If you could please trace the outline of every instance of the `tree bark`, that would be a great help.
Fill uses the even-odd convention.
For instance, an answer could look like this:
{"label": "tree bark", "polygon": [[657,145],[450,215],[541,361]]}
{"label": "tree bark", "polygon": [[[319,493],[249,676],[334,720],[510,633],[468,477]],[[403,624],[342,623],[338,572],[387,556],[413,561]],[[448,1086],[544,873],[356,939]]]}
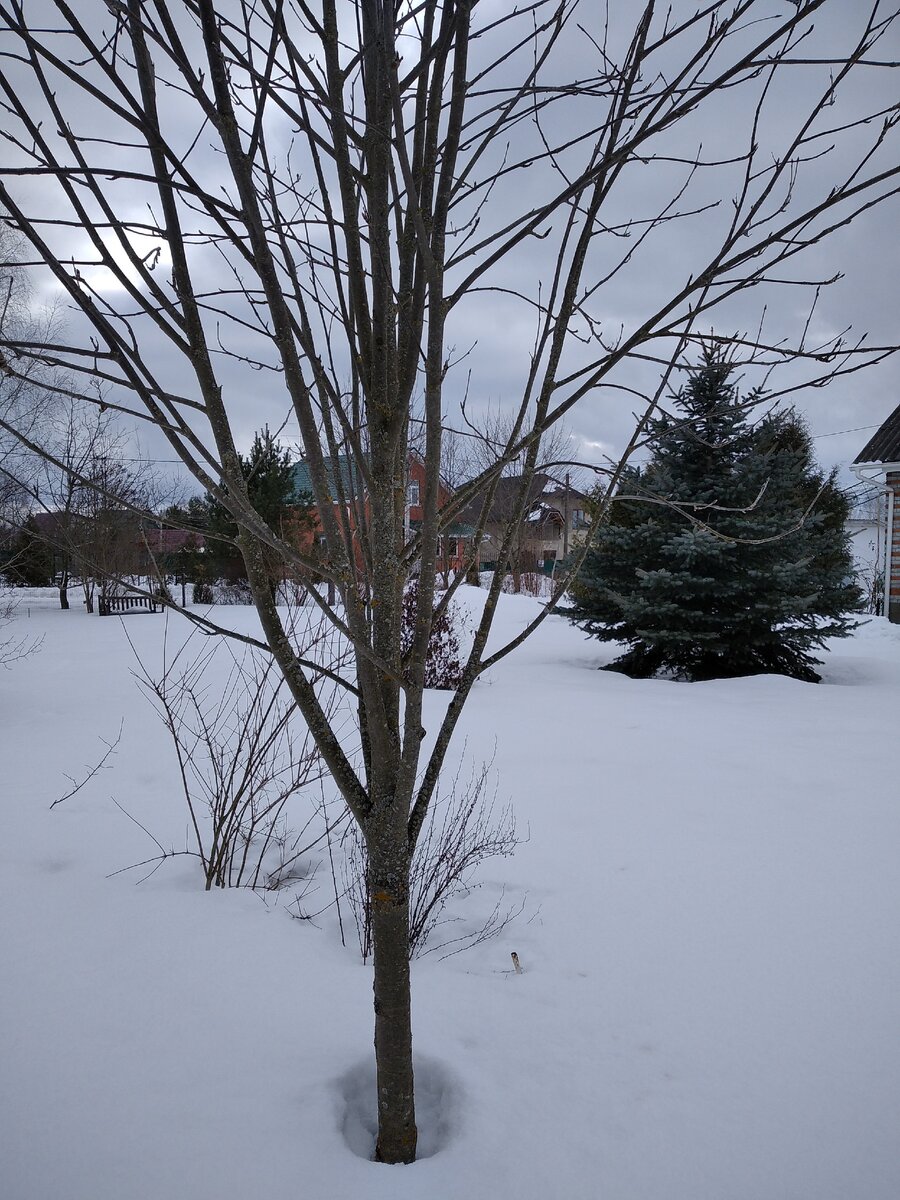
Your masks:
{"label": "tree bark", "polygon": [[59,594],[60,606],[61,610],[69,610],[68,589],[70,569],[68,555],[63,560],[58,588]]}
{"label": "tree bark", "polygon": [[[394,839],[394,853],[385,853],[377,838],[370,841],[369,890],[373,942],[376,1075],[377,1079],[378,1133],[375,1155],[376,1161],[395,1164],[415,1162],[417,1139],[414,1099],[409,951],[409,854],[405,845]],[[406,843],[404,822],[403,839]]]}

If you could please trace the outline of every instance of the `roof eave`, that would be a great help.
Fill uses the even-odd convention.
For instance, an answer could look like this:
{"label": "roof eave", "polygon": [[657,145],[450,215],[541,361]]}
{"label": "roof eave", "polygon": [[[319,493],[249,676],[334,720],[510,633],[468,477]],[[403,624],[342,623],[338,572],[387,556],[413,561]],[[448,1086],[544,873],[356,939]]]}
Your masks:
{"label": "roof eave", "polygon": [[865,472],[876,472],[882,474],[886,474],[890,472],[900,471],[900,461],[896,462],[884,461],[857,461],[850,464],[850,469],[858,478],[862,479]]}

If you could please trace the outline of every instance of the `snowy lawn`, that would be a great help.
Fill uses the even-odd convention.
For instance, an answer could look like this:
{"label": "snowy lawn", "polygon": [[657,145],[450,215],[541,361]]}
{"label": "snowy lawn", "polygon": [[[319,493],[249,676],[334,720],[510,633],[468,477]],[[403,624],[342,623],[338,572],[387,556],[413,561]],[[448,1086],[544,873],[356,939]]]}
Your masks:
{"label": "snowy lawn", "polygon": [[[153,853],[152,843],[111,797],[166,845],[184,845],[187,819],[166,734],[130,676],[133,663],[120,621],[35,607],[15,625],[45,638],[40,653],[0,676],[2,847],[0,851],[2,1090],[0,1193],[6,1200],[244,1200],[287,1195],[332,1200],[892,1200],[900,1196],[900,795],[896,733],[900,700],[900,629],[875,620],[830,654],[819,687],[771,677],[691,685],[631,680],[595,669],[614,655],[556,617],[475,689],[455,750],[481,763],[495,752],[500,799],[511,798],[525,843],[515,857],[488,863],[465,911],[486,916],[501,894],[526,910],[499,938],[451,958],[425,957],[413,967],[422,1159],[413,1167],[381,1167],[365,1160],[371,1086],[371,979],[351,936],[342,948],[332,912],[311,923],[291,919],[280,896],[203,891],[198,867],[179,857],[137,887],[141,873],[110,874]],[[49,806],[116,735],[123,717],[122,743],[108,770],[52,813]],[[143,656],[159,656],[164,617],[135,614],[125,624]],[[513,633],[535,612],[535,602],[508,596],[500,611],[500,633]],[[228,608],[226,619],[251,629],[252,612]],[[331,884],[326,870],[315,881],[324,904]],[[513,949],[525,970],[511,972]]]}

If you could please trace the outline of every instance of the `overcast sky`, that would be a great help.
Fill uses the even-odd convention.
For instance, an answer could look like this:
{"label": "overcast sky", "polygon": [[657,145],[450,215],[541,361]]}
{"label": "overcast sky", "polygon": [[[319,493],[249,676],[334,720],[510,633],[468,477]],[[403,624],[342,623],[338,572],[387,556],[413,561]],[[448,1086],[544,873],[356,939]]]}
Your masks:
{"label": "overcast sky", "polygon": [[[824,341],[849,327],[848,341],[866,332],[872,345],[900,342],[898,307],[900,201],[894,195],[781,273],[791,279],[844,277],[821,293],[809,330],[810,341]],[[729,221],[741,168],[735,166],[698,172],[677,207],[703,211],[658,229],[595,300],[594,315],[609,337],[620,326],[629,331],[704,263],[716,236]],[[449,330],[459,361],[447,377],[448,421],[459,425],[457,403],[467,391],[472,412],[512,405],[519,399],[534,333],[534,310],[509,296],[494,292],[477,295],[453,312]],[[856,455],[875,428],[900,401],[900,357],[865,372],[840,378],[827,388],[796,392],[790,399],[807,415],[822,464],[846,464]],[[745,152],[758,86],[720,94],[691,117],[655,151],[673,157],[732,158]],[[764,329],[772,340],[797,337],[808,314],[812,293],[796,287],[756,289],[736,297],[698,328],[724,334],[753,332],[766,312]],[[245,447],[262,424],[278,427],[290,412],[279,373],[231,364],[222,372],[238,439]],[[577,454],[593,462],[620,451],[629,436],[635,402],[620,390],[604,389],[586,397],[568,419]],[[651,216],[663,208],[687,180],[687,168],[680,162],[633,163],[602,214],[609,225]],[[795,65],[774,86],[757,139],[764,152],[777,155],[830,71],[828,65]],[[836,128],[849,119],[896,104],[900,83],[898,71],[865,68],[838,95],[823,124]],[[584,4],[549,72],[553,80],[582,79],[596,69],[596,42],[607,18],[603,4]],[[817,150],[834,143],[833,155],[804,165],[797,179],[796,200],[842,177],[873,141],[879,126],[871,124],[817,143]],[[802,52],[805,58],[825,58],[854,41],[869,9],[846,0],[829,0]],[[557,229],[544,240],[524,243],[492,282],[536,296],[547,292]],[[496,189],[482,217],[485,229],[500,227],[509,212],[544,194],[552,183],[546,164],[539,163],[505,179]],[[58,188],[26,177],[6,179],[11,191],[26,205],[48,216],[64,211]],[[156,370],[173,387],[193,395],[197,389],[162,338],[148,330],[145,341]],[[79,132],[102,133],[98,105],[69,84],[59,83],[67,118]],[[163,119],[171,135],[190,145],[199,129],[182,97],[169,91],[163,97]],[[147,220],[146,189],[122,181],[110,183],[109,194],[119,213],[131,220]],[[596,243],[587,283],[602,275],[632,244],[610,235]],[[573,103],[549,113],[540,134],[552,138],[587,121],[585,105]],[[632,361],[614,377],[619,387],[651,391],[660,373],[656,365]],[[200,138],[192,160],[212,191],[223,177],[220,152]],[[635,6],[616,3],[607,36],[611,53],[619,52],[635,21]],[[4,73],[37,113],[44,105],[26,71],[6,58]],[[112,307],[131,303],[107,272],[86,270],[85,275]],[[191,251],[199,276],[211,285],[225,278],[219,257],[199,247]],[[106,6],[96,0],[82,0],[77,12],[96,29],[112,27]],[[90,248],[87,237],[70,227],[54,235],[71,257],[85,257]],[[116,165],[142,161],[142,152],[93,146],[86,152]],[[50,2],[25,2],[33,28],[58,25]],[[878,46],[877,59],[900,61],[900,26],[895,26]],[[161,460],[173,457],[162,437],[146,432],[140,436],[145,451]],[[235,328],[230,331],[231,348],[255,357],[255,335]],[[60,289],[46,276],[35,275],[36,297],[51,304]],[[890,139],[867,169],[897,162],[897,139]],[[783,17],[791,5],[770,0],[756,5],[762,16]],[[469,75],[494,47],[488,37],[475,45]],[[269,131],[286,149],[293,132],[282,118]],[[677,69],[677,47],[664,53],[655,67],[661,72]],[[82,336],[82,319],[70,312],[66,319],[70,337]],[[10,166],[28,157],[8,142],[5,157]],[[498,1],[482,5],[483,20],[508,8]],[[504,69],[511,80],[527,60],[514,56]],[[788,368],[775,387],[798,381],[804,376]],[[162,278],[171,260],[163,243],[157,271]],[[133,237],[141,255],[160,241]],[[521,135],[541,146],[534,124]],[[284,438],[291,441],[297,430],[289,419]],[[491,147],[499,164],[507,146]],[[27,142],[15,120],[6,126]],[[691,11],[692,5],[675,4],[676,13]],[[577,345],[570,364],[580,362]],[[751,371],[748,385],[761,379]]]}

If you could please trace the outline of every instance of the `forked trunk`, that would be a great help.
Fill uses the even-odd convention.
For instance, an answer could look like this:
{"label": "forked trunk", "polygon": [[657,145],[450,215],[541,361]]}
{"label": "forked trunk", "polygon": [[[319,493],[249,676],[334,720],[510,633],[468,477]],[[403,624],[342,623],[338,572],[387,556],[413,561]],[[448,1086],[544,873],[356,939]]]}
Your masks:
{"label": "forked trunk", "polygon": [[378,1132],[375,1157],[377,1161],[387,1163],[410,1163],[415,1161],[417,1137],[414,1100],[409,953],[409,857],[405,849],[392,856],[370,857],[369,883],[373,944],[376,1073],[377,1078]]}

